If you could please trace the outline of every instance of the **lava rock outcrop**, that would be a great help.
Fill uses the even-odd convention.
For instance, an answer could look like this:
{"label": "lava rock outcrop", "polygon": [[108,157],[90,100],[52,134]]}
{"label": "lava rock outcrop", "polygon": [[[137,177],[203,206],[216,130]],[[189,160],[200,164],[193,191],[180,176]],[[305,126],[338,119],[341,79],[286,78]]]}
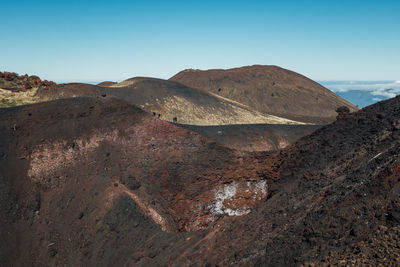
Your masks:
{"label": "lava rock outcrop", "polygon": [[56,85],[54,82],[46,80],[41,80],[38,76],[34,75],[28,76],[27,74],[23,75],[18,75],[17,73],[13,72],[0,72],[0,88],[4,89],[15,90],[29,90],[33,88],[44,87],[48,87]]}

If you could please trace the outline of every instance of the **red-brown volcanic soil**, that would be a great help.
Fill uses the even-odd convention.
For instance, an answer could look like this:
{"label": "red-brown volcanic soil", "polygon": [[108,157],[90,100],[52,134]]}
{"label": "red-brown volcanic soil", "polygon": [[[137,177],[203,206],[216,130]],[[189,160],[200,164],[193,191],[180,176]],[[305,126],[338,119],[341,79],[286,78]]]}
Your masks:
{"label": "red-brown volcanic soil", "polygon": [[341,106],[345,106],[349,107],[351,112],[358,110],[358,108],[326,88],[302,75],[276,66],[269,66],[256,65],[252,66],[223,70],[223,69],[204,70],[184,70],[174,76],[169,80],[179,82],[190,87],[203,89],[213,93],[244,104],[262,113],[270,114],[300,121],[322,124],[334,121],[336,114],[335,109]]}
{"label": "red-brown volcanic soil", "polygon": [[45,265],[90,266],[224,266],[229,265],[290,266],[335,264],[340,265],[350,262],[375,266],[379,264],[397,266],[400,262],[399,230],[400,215],[400,97],[375,104],[319,129],[290,146],[276,152],[239,152],[219,145],[191,131],[161,120],[126,102],[107,97],[67,99],[0,110],[0,245],[0,262],[6,266],[41,266]]}
{"label": "red-brown volcanic soil", "polygon": [[[32,105],[0,110],[0,135],[1,211],[0,215],[1,233],[0,262],[10,265],[84,265],[121,263],[148,264],[156,256],[149,245],[167,257],[156,261],[160,263],[173,262],[186,246],[200,241],[209,230],[201,230],[211,227],[224,216],[243,216],[267,197],[267,186],[256,157],[221,147],[195,133],[159,119],[126,102],[106,97],[66,99]],[[171,243],[183,247],[173,252],[165,251]],[[197,231],[192,234],[178,234],[186,231]]]}

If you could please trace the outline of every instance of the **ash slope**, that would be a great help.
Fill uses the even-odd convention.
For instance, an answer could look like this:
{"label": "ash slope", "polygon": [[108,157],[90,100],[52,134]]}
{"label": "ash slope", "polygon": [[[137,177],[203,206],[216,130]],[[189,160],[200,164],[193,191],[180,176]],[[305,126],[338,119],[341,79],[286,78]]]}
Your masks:
{"label": "ash slope", "polygon": [[145,110],[158,116],[159,113],[161,119],[172,122],[175,118],[178,123],[197,125],[251,124],[256,123],[291,124],[303,124],[303,123],[267,114],[263,114],[248,107],[242,104],[216,96],[204,91],[188,87],[175,82],[151,78],[133,78],[116,85],[109,87],[104,87],[85,84],[66,84],[43,89],[38,92],[38,96],[44,100],[68,97],[109,95],[127,101],[140,107]]}
{"label": "ash slope", "polygon": [[356,111],[358,108],[319,84],[297,73],[275,66],[267,66],[255,65],[246,67],[223,70],[219,69],[202,71],[200,70],[185,70],[170,78],[171,81],[175,81],[191,87],[203,89],[212,93],[244,104],[262,113],[271,114],[295,120],[323,124],[334,121],[336,115],[335,111],[338,106],[345,106],[349,107],[351,111]]}

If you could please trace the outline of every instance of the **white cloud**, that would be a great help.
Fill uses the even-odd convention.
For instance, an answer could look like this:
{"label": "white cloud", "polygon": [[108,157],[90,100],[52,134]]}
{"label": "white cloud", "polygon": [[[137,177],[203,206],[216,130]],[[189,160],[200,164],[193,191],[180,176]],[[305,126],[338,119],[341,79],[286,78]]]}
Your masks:
{"label": "white cloud", "polygon": [[373,91],[372,90],[371,95],[378,96],[382,96],[386,98],[392,98],[396,96],[396,93],[393,92],[389,90],[375,90],[377,91]]}
{"label": "white cloud", "polygon": [[348,88],[338,87],[331,90],[334,90],[336,92],[347,92],[350,90]]}
{"label": "white cloud", "polygon": [[[348,80],[343,82],[338,82],[337,84],[333,83],[331,84],[327,84],[327,87],[333,91],[340,93],[352,91],[362,91],[369,92],[371,95],[384,97],[385,99],[394,97],[400,93],[400,81],[388,82],[378,82],[374,83],[374,82],[359,81],[355,82],[353,81],[349,82]],[[381,100],[383,99],[378,99]]]}

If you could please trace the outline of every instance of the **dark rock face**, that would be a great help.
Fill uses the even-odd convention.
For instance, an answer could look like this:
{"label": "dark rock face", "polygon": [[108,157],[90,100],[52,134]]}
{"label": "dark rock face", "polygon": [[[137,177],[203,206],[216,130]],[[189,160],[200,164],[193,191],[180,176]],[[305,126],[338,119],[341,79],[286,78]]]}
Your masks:
{"label": "dark rock face", "polygon": [[4,72],[2,76],[3,76],[6,81],[12,81],[18,78],[18,75],[16,73],[12,72]]}
{"label": "dark rock face", "polygon": [[38,87],[41,83],[41,79],[37,76],[33,75],[31,76],[30,77],[31,83],[32,83],[34,87]]}
{"label": "dark rock face", "polygon": [[31,89],[32,87],[27,81],[24,85],[24,89],[27,90]]}
{"label": "dark rock face", "polygon": [[40,86],[45,87],[49,87],[54,86],[57,84],[52,81],[49,81],[45,80],[41,82]]}
{"label": "dark rock face", "polygon": [[400,255],[399,251],[400,241],[400,227],[390,227],[380,226],[373,234],[372,236],[358,243],[352,244],[342,250],[334,251],[327,257],[323,263],[318,263],[322,266],[331,266],[339,262],[349,264],[356,266],[372,266],[370,265],[378,266],[383,266],[392,264],[397,266],[400,261]]}
{"label": "dark rock face", "polygon": [[347,116],[350,112],[350,109],[349,108],[345,106],[340,106],[342,107],[338,107],[336,110],[337,114],[338,112],[337,119],[342,119]]}

